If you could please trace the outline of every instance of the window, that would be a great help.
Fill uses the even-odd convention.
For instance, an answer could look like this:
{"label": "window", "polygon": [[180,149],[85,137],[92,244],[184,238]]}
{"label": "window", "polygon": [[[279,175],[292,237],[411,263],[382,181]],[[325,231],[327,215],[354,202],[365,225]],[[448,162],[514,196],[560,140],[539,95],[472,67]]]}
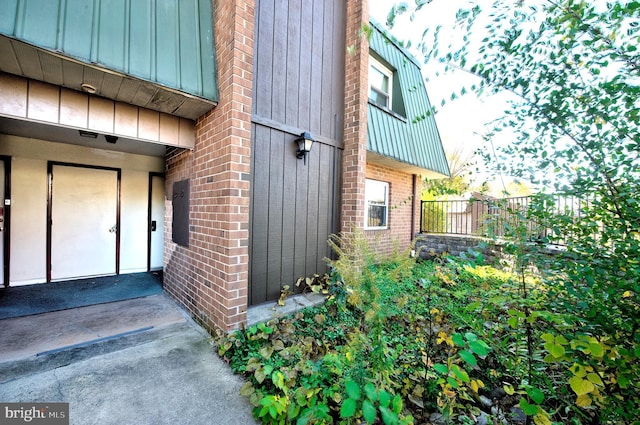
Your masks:
{"label": "window", "polygon": [[374,103],[385,108],[391,109],[392,90],[393,82],[393,72],[390,70],[375,59],[371,57],[369,59],[369,84],[370,88],[369,97]]}
{"label": "window", "polygon": [[387,223],[389,198],[388,194],[389,190],[389,183],[374,180],[366,179],[365,188],[365,210],[366,208],[365,225],[365,229],[387,229]]}

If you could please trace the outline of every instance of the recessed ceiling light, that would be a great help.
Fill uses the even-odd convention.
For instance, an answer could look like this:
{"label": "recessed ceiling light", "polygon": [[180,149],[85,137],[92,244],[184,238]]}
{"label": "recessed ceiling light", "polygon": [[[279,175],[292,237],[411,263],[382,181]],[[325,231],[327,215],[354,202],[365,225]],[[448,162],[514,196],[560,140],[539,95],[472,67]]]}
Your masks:
{"label": "recessed ceiling light", "polygon": [[81,86],[82,91],[87,92],[85,93],[93,94],[97,93],[97,91],[96,87],[92,85],[87,83],[82,83]]}

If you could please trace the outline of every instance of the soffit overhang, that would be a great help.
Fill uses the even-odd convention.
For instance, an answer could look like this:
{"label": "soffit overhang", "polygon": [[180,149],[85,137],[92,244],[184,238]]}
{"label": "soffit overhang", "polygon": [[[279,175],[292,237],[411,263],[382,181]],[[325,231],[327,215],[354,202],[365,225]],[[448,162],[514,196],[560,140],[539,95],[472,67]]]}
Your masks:
{"label": "soffit overhang", "polygon": [[97,89],[95,95],[109,99],[184,118],[195,120],[215,107],[217,103],[211,100],[201,98],[155,83],[77,60],[58,53],[49,51],[0,34],[0,55],[3,59],[0,63],[0,71],[82,92],[84,84]]}

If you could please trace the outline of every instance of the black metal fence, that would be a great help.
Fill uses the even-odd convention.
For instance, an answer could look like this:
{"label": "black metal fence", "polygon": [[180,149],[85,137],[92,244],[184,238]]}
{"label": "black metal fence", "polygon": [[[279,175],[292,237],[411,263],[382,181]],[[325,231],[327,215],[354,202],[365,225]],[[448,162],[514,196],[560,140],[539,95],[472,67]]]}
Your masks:
{"label": "black metal fence", "polygon": [[[433,233],[504,237],[513,228],[525,229],[532,239],[552,238],[554,243],[561,244],[565,242],[562,236],[555,235],[551,236],[551,230],[528,218],[527,211],[531,207],[532,196],[497,199],[479,199],[440,201],[421,201],[421,233]],[[557,195],[550,198],[549,202],[553,203],[550,207],[551,213],[560,214],[578,219],[582,216],[583,201],[573,196]]]}

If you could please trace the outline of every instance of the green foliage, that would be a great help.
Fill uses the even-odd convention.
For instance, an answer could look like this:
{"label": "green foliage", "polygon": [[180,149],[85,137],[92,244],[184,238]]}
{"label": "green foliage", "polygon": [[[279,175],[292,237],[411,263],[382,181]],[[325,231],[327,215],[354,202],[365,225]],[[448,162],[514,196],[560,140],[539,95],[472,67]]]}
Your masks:
{"label": "green foliage", "polygon": [[[540,194],[521,216],[547,230],[541,244],[560,238],[567,242],[565,255],[551,256],[532,248],[529,229],[512,222],[506,230],[514,242],[508,249],[513,258],[513,270],[519,275],[518,298],[508,313],[508,325],[523,336],[510,349],[521,354],[512,360],[513,375],[519,380],[516,390],[524,391],[521,409],[541,422],[539,404],[523,384],[534,385],[541,390],[555,389],[554,403],[575,415],[574,422],[632,423],[639,416],[638,357],[640,318],[640,175],[640,109],[637,104],[640,92],[640,2],[633,0],[604,2],[564,0],[541,2],[496,0],[492,2],[475,2],[458,13],[454,38],[443,47],[438,31],[420,44],[428,63],[443,63],[446,69],[470,73],[480,81],[473,86],[477,93],[511,93],[511,106],[487,133],[488,138],[505,129],[515,134],[513,142],[501,150],[498,167],[500,171],[577,198],[577,208],[559,212],[548,195]],[[539,272],[538,287],[526,279]],[[555,374],[540,373],[551,368]]]}
{"label": "green foliage", "polygon": [[[380,264],[359,234],[336,240],[349,263],[333,262],[332,285],[332,295],[324,305],[301,311],[290,317],[252,326],[218,340],[218,352],[236,372],[248,379],[241,391],[254,406],[254,415],[264,423],[337,424],[384,423],[426,423],[435,412],[447,423],[474,423],[483,410],[495,422],[508,422],[513,408],[517,408],[535,424],[570,423],[633,423],[639,412],[640,345],[626,334],[622,323],[614,333],[578,314],[580,301],[569,311],[555,281],[534,267],[535,244],[517,240],[506,248],[514,258],[511,271],[446,257],[442,261],[418,263],[402,258]],[[494,408],[489,412],[482,400],[490,397]],[[614,303],[600,304],[602,311]],[[350,279],[340,279],[342,273]]]}
{"label": "green foliage", "polygon": [[295,284],[296,287],[301,289],[303,293],[308,291],[313,293],[325,295],[329,295],[331,291],[331,287],[337,283],[335,281],[329,273],[322,276],[315,274],[311,277],[302,277],[298,278]]}
{"label": "green foliage", "polygon": [[403,408],[403,403],[402,398],[398,395],[394,395],[383,389],[379,390],[370,382],[365,385],[363,392],[355,381],[347,380],[345,383],[345,387],[347,398],[344,400],[340,409],[340,417],[345,419],[356,418],[358,413],[361,412],[362,417],[367,424],[373,424],[376,419],[380,418],[385,425],[400,425],[413,423],[413,419],[409,417],[400,418]]}
{"label": "green foliage", "polygon": [[471,172],[470,170],[473,160],[473,154],[468,152],[463,147],[459,147],[452,150],[445,151],[450,171],[450,177],[442,179],[430,179],[426,178],[423,182],[422,193],[422,200],[427,200],[440,199],[439,197],[450,195],[461,195],[469,189]]}
{"label": "green foliage", "polygon": [[423,195],[423,199],[422,210],[421,231],[428,233],[446,233],[447,229],[446,228],[449,211],[448,204],[445,202],[441,202],[435,201],[435,195],[428,193]]}

